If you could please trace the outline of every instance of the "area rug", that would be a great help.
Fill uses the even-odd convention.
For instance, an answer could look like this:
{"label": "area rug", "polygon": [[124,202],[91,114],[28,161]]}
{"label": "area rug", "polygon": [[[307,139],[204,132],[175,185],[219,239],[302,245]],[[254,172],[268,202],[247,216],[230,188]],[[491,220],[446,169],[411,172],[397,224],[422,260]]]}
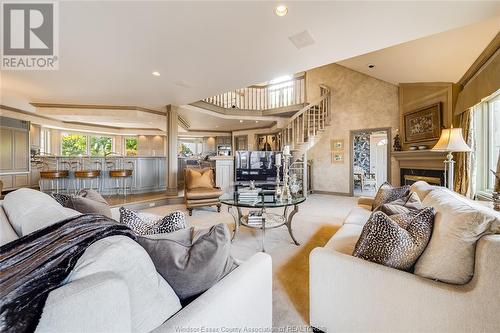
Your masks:
{"label": "area rug", "polygon": [[[299,206],[299,211],[293,218],[293,232],[300,245],[296,246],[290,237],[286,227],[267,230],[265,237],[265,252],[271,255],[273,262],[273,327],[280,327],[293,326],[299,329],[307,326],[309,322],[309,253],[316,247],[323,246],[333,235],[338,229],[356,202],[356,198],[315,194],[309,196],[307,200]],[[245,260],[261,250],[261,231],[241,226],[239,232],[232,244],[232,253],[235,258]],[[193,216],[187,216],[189,225],[202,228],[211,226],[218,223],[227,223],[232,231],[234,227],[234,220],[227,206],[223,205],[221,213],[217,213],[215,208],[202,208],[193,210]],[[157,206],[143,211],[160,215],[165,215],[174,210],[186,211],[184,205]],[[282,213],[283,209],[273,209],[268,211]]]}

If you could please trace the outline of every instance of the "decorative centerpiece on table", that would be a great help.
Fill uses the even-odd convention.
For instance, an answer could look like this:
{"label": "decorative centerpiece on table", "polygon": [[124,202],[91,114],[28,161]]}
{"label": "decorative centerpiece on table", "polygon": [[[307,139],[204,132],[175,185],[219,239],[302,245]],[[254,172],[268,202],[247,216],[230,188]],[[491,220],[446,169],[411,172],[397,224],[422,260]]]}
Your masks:
{"label": "decorative centerpiece on table", "polygon": [[[279,161],[281,166],[282,162],[283,170],[283,187],[278,190],[279,184],[279,176],[277,178],[277,190],[276,194],[278,199],[280,202],[287,201],[291,201],[292,197],[290,189],[290,173],[289,173],[291,157],[290,146],[284,146],[283,151],[281,155],[275,155],[280,156]],[[277,165],[278,171],[278,175],[279,173],[279,167]]]}
{"label": "decorative centerpiece on table", "polygon": [[276,198],[280,199],[281,197],[282,192],[280,176],[280,169],[282,165],[282,155],[278,153],[275,156],[276,177],[276,185],[275,192]]}
{"label": "decorative centerpiece on table", "polygon": [[493,208],[498,211],[500,211],[500,153],[498,159],[497,164],[497,168],[496,172],[492,170],[491,171],[495,176],[495,182],[493,191],[492,195],[493,199]]}

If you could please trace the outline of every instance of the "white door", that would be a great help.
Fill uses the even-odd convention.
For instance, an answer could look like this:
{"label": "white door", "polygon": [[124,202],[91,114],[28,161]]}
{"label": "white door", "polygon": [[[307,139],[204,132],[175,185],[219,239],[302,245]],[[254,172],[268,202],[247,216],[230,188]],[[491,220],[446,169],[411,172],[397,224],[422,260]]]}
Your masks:
{"label": "white door", "polygon": [[377,188],[387,180],[387,146],[388,142],[386,133],[381,134],[377,133],[378,134],[372,134],[370,138],[370,171],[375,174],[376,179],[377,183]]}

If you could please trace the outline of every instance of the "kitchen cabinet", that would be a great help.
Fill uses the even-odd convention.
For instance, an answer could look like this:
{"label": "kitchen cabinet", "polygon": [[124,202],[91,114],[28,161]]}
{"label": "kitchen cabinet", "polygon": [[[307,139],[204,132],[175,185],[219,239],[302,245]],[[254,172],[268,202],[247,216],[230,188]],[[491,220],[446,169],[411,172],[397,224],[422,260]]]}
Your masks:
{"label": "kitchen cabinet", "polygon": [[235,150],[238,151],[244,151],[248,150],[248,135],[241,135],[235,137]]}
{"label": "kitchen cabinet", "polygon": [[40,147],[41,137],[41,128],[39,125],[31,124],[30,129],[30,138],[31,141],[29,146],[38,148]]}
{"label": "kitchen cabinet", "polygon": [[221,188],[224,193],[231,192],[233,191],[234,181],[234,159],[231,157],[216,156],[218,157],[211,157],[210,159],[215,161],[215,176],[216,186]]}
{"label": "kitchen cabinet", "polygon": [[216,141],[217,139],[217,145],[231,145],[231,136],[217,136]]}
{"label": "kitchen cabinet", "polygon": [[29,144],[29,122],[4,117],[0,117],[0,174],[25,172],[29,172],[30,153]]}

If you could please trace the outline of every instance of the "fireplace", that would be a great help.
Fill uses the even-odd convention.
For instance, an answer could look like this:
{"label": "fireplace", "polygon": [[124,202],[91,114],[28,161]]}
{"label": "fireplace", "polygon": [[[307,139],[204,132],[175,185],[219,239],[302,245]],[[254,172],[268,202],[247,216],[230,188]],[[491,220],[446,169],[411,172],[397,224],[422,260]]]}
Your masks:
{"label": "fireplace", "polygon": [[437,170],[405,168],[400,168],[400,179],[401,185],[410,185],[418,181],[424,181],[432,185],[444,186],[445,182],[445,176],[443,170]]}

